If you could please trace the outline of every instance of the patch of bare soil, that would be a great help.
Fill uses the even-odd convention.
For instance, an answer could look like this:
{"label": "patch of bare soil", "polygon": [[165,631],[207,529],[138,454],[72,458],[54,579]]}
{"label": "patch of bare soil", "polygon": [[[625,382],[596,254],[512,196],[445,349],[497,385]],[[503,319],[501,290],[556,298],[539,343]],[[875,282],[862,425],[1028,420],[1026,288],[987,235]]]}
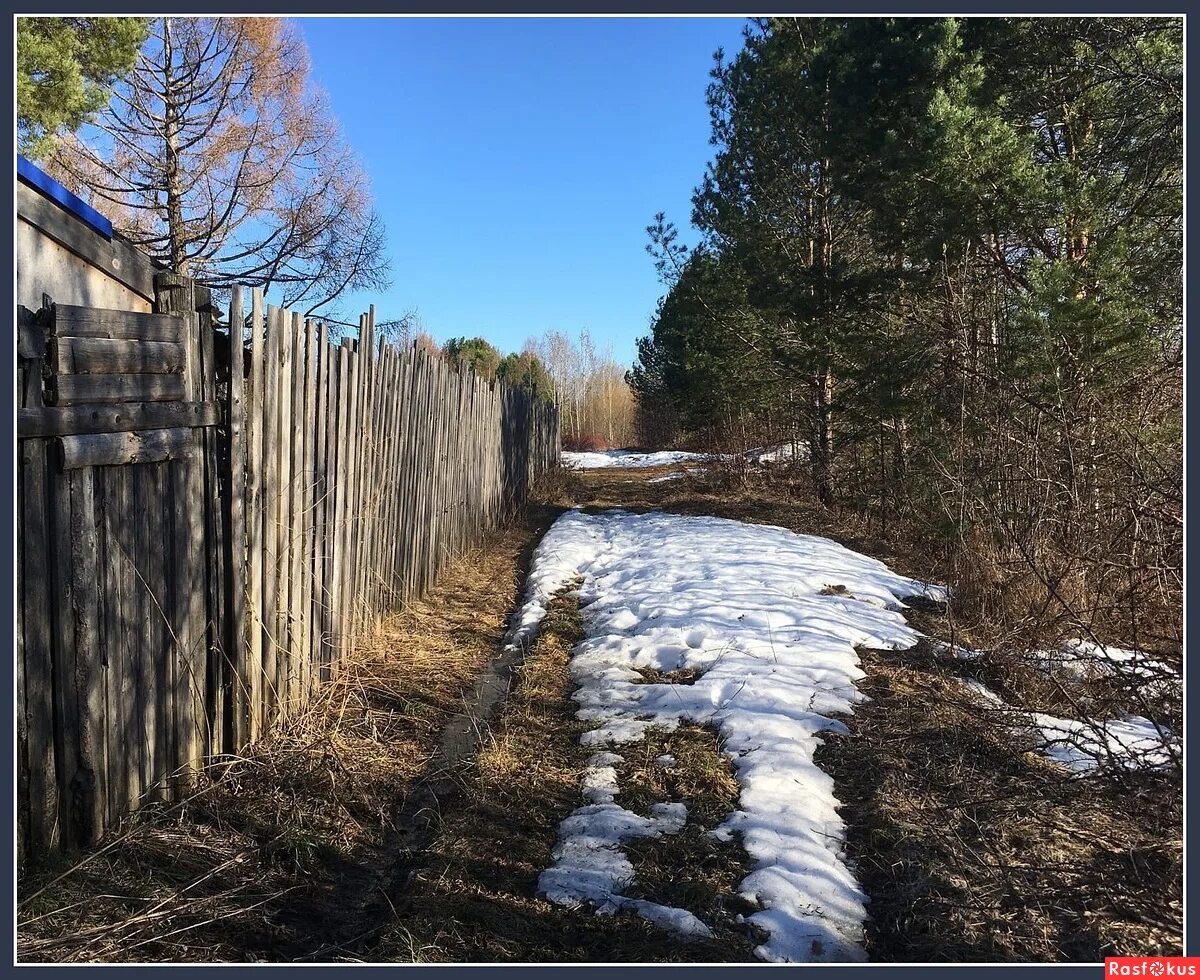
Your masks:
{"label": "patch of bare soil", "polygon": [[718,939],[747,960],[753,959],[753,947],[766,939],[765,933],[741,918],[760,909],[737,892],[750,869],[748,856],[737,840],[723,842],[709,835],[736,809],[740,790],[731,760],[723,753],[717,733],[709,727],[686,723],[673,730],[650,729],[640,742],[623,748],[624,762],[617,766],[621,805],[648,817],[654,804],[681,801],[687,804],[688,822],[679,834],[655,838],[639,838],[625,847],[638,877],[628,895],[692,912],[708,925]]}

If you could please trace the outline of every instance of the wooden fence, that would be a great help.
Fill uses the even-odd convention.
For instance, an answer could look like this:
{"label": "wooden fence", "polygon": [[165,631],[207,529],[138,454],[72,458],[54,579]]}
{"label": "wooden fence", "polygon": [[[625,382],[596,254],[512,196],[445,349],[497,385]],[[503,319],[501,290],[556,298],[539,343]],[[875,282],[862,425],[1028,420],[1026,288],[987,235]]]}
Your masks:
{"label": "wooden fence", "polygon": [[181,793],[208,758],[241,749],[301,706],[378,616],[430,587],[446,560],[524,504],[532,480],[558,460],[557,412],[552,405],[424,354],[375,341],[373,311],[361,318],[359,336],[334,340],[327,325],[264,304],[261,293],[233,290],[228,334],[212,329],[206,292],[181,276],[158,275],[156,315],[52,306],[35,314],[18,310],[18,814],[22,847],[85,843],[142,800]]}
{"label": "wooden fence", "polygon": [[[245,596],[246,612],[231,621],[246,624],[246,634],[228,641],[245,659],[236,672],[253,683],[238,693],[231,720],[234,731],[255,736],[264,726],[296,709],[374,618],[432,585],[447,557],[461,551],[524,502],[531,479],[557,460],[557,417],[553,406],[418,351],[401,351],[374,338],[373,312],[362,317],[359,340],[332,341],[326,326],[262,304],[257,292],[251,299],[245,397],[231,411],[231,449],[235,482],[245,482],[244,509],[230,521],[245,526],[244,585],[235,583],[232,594]],[[234,292],[230,322],[242,321],[241,296]]]}

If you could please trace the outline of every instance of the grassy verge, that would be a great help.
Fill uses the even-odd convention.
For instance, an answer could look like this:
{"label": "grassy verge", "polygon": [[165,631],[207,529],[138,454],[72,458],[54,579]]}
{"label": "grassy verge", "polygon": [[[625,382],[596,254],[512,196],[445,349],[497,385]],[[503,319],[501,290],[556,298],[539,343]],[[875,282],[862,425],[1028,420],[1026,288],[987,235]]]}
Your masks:
{"label": "grassy verge", "polygon": [[955,679],[964,671],[917,648],[908,653],[862,651],[867,676],[861,686],[871,699],[850,718],[851,737],[830,737],[817,762],[835,777],[849,832],[848,849],[870,901],[866,951],[872,960],[925,962],[1096,961],[1111,955],[1180,955],[1182,922],[1181,805],[1177,774],[1143,772],[1115,778],[1067,776],[1036,755],[1020,735],[983,710]]}

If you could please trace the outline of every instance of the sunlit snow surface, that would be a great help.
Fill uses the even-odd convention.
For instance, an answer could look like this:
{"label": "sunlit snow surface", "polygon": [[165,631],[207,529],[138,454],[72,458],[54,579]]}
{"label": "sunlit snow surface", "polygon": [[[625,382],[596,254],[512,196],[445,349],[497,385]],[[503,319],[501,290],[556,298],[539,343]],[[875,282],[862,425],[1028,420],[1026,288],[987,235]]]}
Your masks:
{"label": "sunlit snow surface", "polygon": [[1054,649],[1028,651],[1022,656],[1036,666],[1050,673],[1060,672],[1078,681],[1100,678],[1113,678],[1138,685],[1144,693],[1153,696],[1182,696],[1182,678],[1174,668],[1142,651],[1100,645],[1084,639],[1070,639]]}
{"label": "sunlit snow surface", "polygon": [[[897,575],[881,563],[826,539],[716,518],[611,511],[593,516],[572,510],[558,519],[538,547],[517,632],[529,636],[554,593],[581,576],[579,592],[586,637],[574,650],[571,666],[579,717],[595,726],[582,739],[596,751],[582,780],[587,803],[561,824],[553,865],[540,876],[539,892],[561,905],[591,903],[602,913],[626,908],[683,934],[706,934],[708,928],[690,912],[626,899],[621,893],[634,879],[621,843],[635,837],[678,833],[687,818],[682,804],[662,804],[647,818],[620,807],[617,768],[621,745],[639,740],[651,725],[670,728],[685,720],[714,725],[741,784],[739,807],[715,833],[723,838],[739,835],[754,867],[739,888],[761,908],[749,917],[769,934],[755,952],[771,962],[860,961],[866,897],[843,860],[844,825],[837,811],[833,780],[812,761],[822,732],[846,730],[834,718],[862,699],[854,683],[863,676],[854,647],[906,649],[919,639],[901,615],[903,597],[921,594],[942,600],[944,591]],[[636,668],[703,670],[693,685],[645,684]],[[821,594],[831,586],[844,586],[847,594]]]}
{"label": "sunlit snow surface", "polygon": [[672,450],[647,453],[625,450],[610,450],[599,452],[580,452],[562,451],[561,460],[563,466],[570,469],[627,468],[644,468],[677,465],[683,463],[702,462],[712,458],[707,454]]}

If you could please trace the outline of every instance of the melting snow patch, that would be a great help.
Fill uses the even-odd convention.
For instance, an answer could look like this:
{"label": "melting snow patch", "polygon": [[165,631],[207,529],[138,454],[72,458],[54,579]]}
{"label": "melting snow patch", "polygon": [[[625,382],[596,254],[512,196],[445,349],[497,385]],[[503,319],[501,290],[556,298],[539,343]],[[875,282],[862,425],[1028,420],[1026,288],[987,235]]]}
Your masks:
{"label": "melting snow patch", "polygon": [[1082,681],[1100,677],[1124,678],[1142,685],[1146,692],[1160,697],[1181,693],[1182,678],[1174,668],[1142,651],[1100,645],[1084,639],[1073,639],[1065,642],[1055,649],[1028,651],[1026,655],[1032,662],[1047,672],[1061,671],[1073,678]]}
{"label": "melting snow patch", "polygon": [[560,825],[558,842],[553,850],[554,866],[540,874],[538,891],[552,902],[573,906],[590,902],[607,911],[634,906],[633,900],[622,897],[619,892],[634,881],[633,867],[619,845],[630,839],[678,833],[686,824],[686,807],[681,803],[664,803],[653,806],[649,817],[643,817],[610,801],[590,804],[578,809]]}
{"label": "melting snow patch", "polygon": [[1153,722],[1141,716],[1130,716],[1102,721],[1085,722],[1036,712],[1030,716],[1041,740],[1038,750],[1044,756],[1074,772],[1085,773],[1108,767],[1130,770],[1144,768],[1162,768],[1171,764],[1172,755],[1168,745],[1174,739],[1164,730],[1161,734]]}
{"label": "melting snow patch", "polygon": [[580,452],[562,451],[561,456],[562,466],[572,469],[622,468],[643,468],[672,465],[688,462],[707,460],[711,458],[708,454],[678,451],[662,451],[647,453],[625,450],[610,450],[601,452]]}
{"label": "melting snow patch", "polygon": [[782,442],[771,446],[751,449],[746,451],[744,455],[748,461],[759,465],[797,460],[804,461],[809,458],[809,445],[807,441],[799,440],[794,442]]}
{"label": "melting snow patch", "polygon": [[612,803],[619,790],[615,765],[623,761],[622,757],[614,753],[605,752],[594,754],[589,760],[581,781],[582,793],[590,803]]}
{"label": "melting snow patch", "polygon": [[1042,756],[1075,773],[1090,773],[1106,768],[1130,770],[1168,767],[1179,750],[1179,739],[1168,730],[1143,717],[1127,715],[1116,719],[1082,721],[1040,712],[1032,712],[1014,707],[977,679],[960,679],[962,684],[975,694],[987,707],[1009,713],[1014,728],[1028,728],[1034,737],[1036,751]]}
{"label": "melting snow patch", "polygon": [[927,641],[940,653],[949,655],[959,660],[969,661],[978,659],[983,656],[985,651],[979,650],[930,637]]}
{"label": "melting snow patch", "polygon": [[645,900],[634,899],[621,896],[614,896],[597,911],[603,914],[620,909],[630,911],[662,928],[685,937],[711,937],[711,931],[705,923],[693,914],[683,909],[665,906]]}
{"label": "melting snow patch", "polygon": [[[595,516],[572,510],[557,521],[538,546],[525,603],[534,618],[556,591],[581,576],[579,595],[586,637],[574,650],[571,667],[579,718],[596,724],[582,741],[598,748],[639,740],[650,727],[671,729],[684,721],[714,726],[741,784],[739,807],[715,832],[721,838],[739,837],[754,865],[740,892],[760,909],[748,917],[769,936],[755,952],[772,962],[860,961],[866,896],[843,860],[844,830],[831,778],[812,759],[824,732],[846,730],[833,716],[848,713],[862,698],[854,683],[862,677],[855,646],[906,649],[920,637],[903,619],[904,598],[917,595],[940,598],[945,591],[895,574],[882,563],[822,538],[716,518],[611,511]],[[646,819],[611,802],[617,791],[598,752],[583,777],[589,803],[562,822],[553,862],[538,881],[541,893],[561,904],[593,903],[599,911],[625,909],[694,934],[708,929],[687,910],[666,910],[621,896],[635,874],[620,845],[632,837],[678,832],[686,819],[682,804],[665,804]],[[699,673],[694,684],[647,683],[638,668]],[[822,595],[830,581],[842,583],[853,597]]]}
{"label": "melting snow patch", "polygon": [[962,684],[970,690],[982,701],[990,707],[1008,710],[1012,710],[1002,697],[993,691],[982,682],[973,678],[962,679]]}
{"label": "melting snow patch", "polygon": [[671,481],[683,478],[686,475],[694,475],[704,471],[700,468],[689,468],[684,472],[671,472],[646,479],[645,483],[652,484]]}

